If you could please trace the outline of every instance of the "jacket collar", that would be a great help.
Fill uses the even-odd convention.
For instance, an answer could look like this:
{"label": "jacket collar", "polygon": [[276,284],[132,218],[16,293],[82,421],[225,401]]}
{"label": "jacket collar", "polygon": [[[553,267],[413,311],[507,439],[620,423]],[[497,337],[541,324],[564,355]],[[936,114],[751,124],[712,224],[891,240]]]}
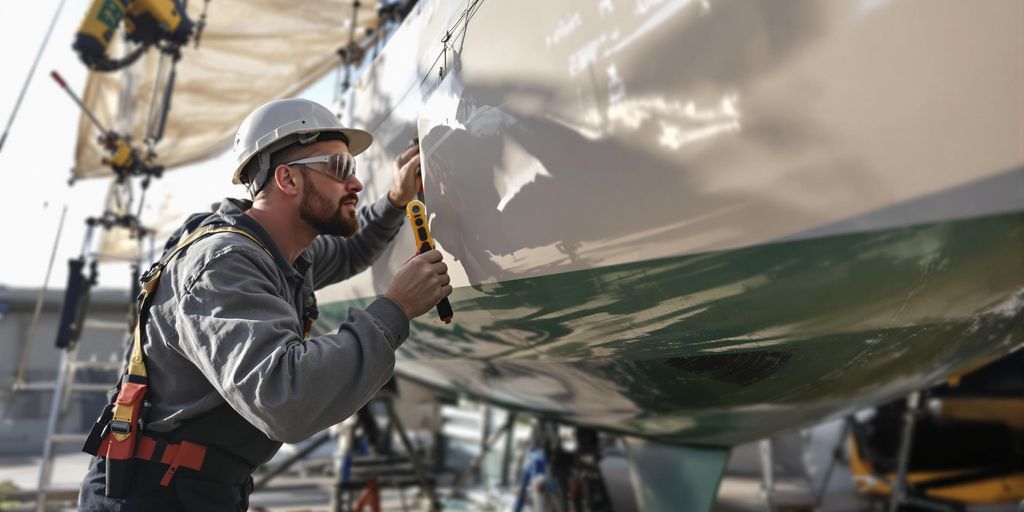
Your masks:
{"label": "jacket collar", "polygon": [[302,278],[310,266],[311,262],[304,250],[296,260],[294,266],[287,261],[278,246],[261,225],[244,212],[253,206],[251,200],[227,198],[219,204],[214,213],[206,216],[195,228],[211,224],[228,225],[244,230],[257,238],[263,245],[269,249],[280,269],[288,276]]}

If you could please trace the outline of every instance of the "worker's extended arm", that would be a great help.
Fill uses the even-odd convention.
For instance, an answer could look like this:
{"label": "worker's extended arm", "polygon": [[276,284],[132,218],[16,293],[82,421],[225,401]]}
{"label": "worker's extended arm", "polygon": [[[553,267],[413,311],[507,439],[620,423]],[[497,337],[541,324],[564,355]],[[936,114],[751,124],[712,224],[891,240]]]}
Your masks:
{"label": "worker's extended arm", "polygon": [[395,237],[404,219],[404,210],[393,207],[385,196],[370,205],[360,207],[359,216],[360,229],[350,240],[337,236],[322,235],[316,238],[307,252],[312,260],[314,283],[314,289],[319,289],[357,274],[371,265]]}
{"label": "worker's extended arm", "polygon": [[408,335],[409,323],[401,308],[386,298],[377,299],[364,310],[350,309],[348,317],[337,332],[302,341],[300,324],[294,309],[267,276],[276,271],[272,262],[253,247],[241,244],[210,258],[179,302],[176,314],[181,349],[236,411],[271,438],[286,442],[296,442],[345,419],[365,404],[392,375],[395,361],[394,352]]}

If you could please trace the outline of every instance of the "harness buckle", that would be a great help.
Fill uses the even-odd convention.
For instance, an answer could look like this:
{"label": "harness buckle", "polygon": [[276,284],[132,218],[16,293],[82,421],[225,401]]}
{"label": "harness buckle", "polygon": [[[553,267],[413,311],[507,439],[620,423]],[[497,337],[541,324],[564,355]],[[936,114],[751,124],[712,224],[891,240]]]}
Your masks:
{"label": "harness buckle", "polygon": [[109,431],[118,434],[127,435],[131,433],[131,421],[123,421],[112,419],[108,425]]}

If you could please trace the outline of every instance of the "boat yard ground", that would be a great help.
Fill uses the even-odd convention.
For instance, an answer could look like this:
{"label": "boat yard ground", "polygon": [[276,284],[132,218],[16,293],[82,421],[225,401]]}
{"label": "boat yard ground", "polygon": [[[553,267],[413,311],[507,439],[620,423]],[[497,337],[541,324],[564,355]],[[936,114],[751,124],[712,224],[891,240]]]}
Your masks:
{"label": "boat yard ground", "polygon": [[[334,480],[329,477],[290,475],[278,478],[269,489],[253,493],[250,509],[271,512],[329,511],[329,490]],[[0,511],[34,510],[30,501],[38,480],[39,457],[0,457]],[[750,475],[728,475],[720,486],[715,512],[759,512],[765,510],[760,478]],[[46,510],[73,510],[74,488],[83,476],[89,461],[89,455],[78,453],[64,453],[55,458],[54,488],[69,489],[54,496],[66,504],[51,506]],[[467,490],[465,499],[445,501],[444,509],[466,511],[511,510],[515,497],[511,490],[494,489],[488,490],[478,486]],[[630,495],[632,491],[625,459],[621,457],[609,457],[602,465],[605,480],[611,494],[616,512],[631,512],[637,509]],[[870,504],[853,491],[848,470],[840,466],[836,470],[823,510],[833,512],[854,512],[872,509]],[[776,484],[776,511],[813,510],[813,497],[807,482],[797,478],[781,477]],[[392,488],[383,489],[381,505],[383,511],[427,511],[426,500],[421,497],[416,487],[407,487],[401,492]],[[1017,512],[1016,504],[969,508],[969,512]],[[440,486],[439,494],[446,497],[451,487]]]}

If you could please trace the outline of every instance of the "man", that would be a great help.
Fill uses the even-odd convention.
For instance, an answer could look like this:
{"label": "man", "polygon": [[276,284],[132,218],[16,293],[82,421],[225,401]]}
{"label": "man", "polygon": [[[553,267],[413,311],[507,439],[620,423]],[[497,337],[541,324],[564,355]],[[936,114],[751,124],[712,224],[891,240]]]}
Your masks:
{"label": "man", "polygon": [[[330,110],[304,99],[274,101],[257,109],[243,122],[235,139],[235,182],[246,184],[254,201],[225,200],[214,214],[193,215],[167,244],[171,249],[187,234],[207,226],[228,226],[245,232],[216,233],[199,239],[168,260],[145,313],[142,343],[150,404],[140,442],[131,460],[130,483],[112,494],[107,487],[110,459],[96,456],[82,485],[80,510],[245,510],[252,487],[251,471],[271,458],[283,442],[297,442],[348,417],[365,404],[392,375],[396,350],[408,336],[409,320],[429,311],[452,290],[442,257],[436,250],[413,257],[395,275],[386,292],[363,310],[350,308],[347,319],[336,332],[304,340],[316,311],[314,290],[340,281],[366,269],[395,237],[404,218],[404,208],[419,190],[419,148],[412,148],[395,159],[394,183],[385,197],[356,211],[362,185],[354,173],[354,156],[368,148],[373,138],[366,132],[342,127]],[[190,462],[180,460],[186,446],[203,455]]]}

